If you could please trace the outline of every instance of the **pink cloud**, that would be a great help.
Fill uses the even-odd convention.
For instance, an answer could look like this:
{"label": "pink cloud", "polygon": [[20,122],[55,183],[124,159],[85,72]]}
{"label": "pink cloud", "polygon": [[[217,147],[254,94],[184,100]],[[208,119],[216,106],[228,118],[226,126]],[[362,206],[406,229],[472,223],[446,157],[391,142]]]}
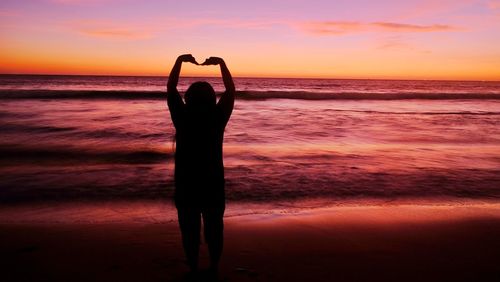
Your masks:
{"label": "pink cloud", "polygon": [[384,36],[376,40],[376,49],[386,51],[390,51],[390,52],[399,50],[404,51],[419,52],[417,53],[428,54],[432,51],[425,49],[423,49],[408,42],[403,35],[398,34],[396,35]]}
{"label": "pink cloud", "polygon": [[324,22],[313,22],[302,24],[301,28],[309,33],[319,35],[339,35],[366,32],[383,32],[402,33],[425,32],[455,31],[460,29],[453,26],[440,24],[424,25],[419,25],[402,23],[386,22],[377,22],[365,23],[354,21],[326,21]]}
{"label": "pink cloud", "polygon": [[387,50],[400,49],[414,49],[412,46],[407,43],[402,39],[400,37],[396,36],[397,37],[391,37],[382,39],[380,43],[378,44],[377,49]]}
{"label": "pink cloud", "polygon": [[96,4],[110,2],[114,0],[49,0],[50,2],[58,4],[64,4],[68,5],[77,4],[79,5],[84,4],[82,5],[89,4]]}
{"label": "pink cloud", "polygon": [[495,10],[500,9],[500,1],[498,0],[492,0],[488,2],[488,7],[493,10]]}
{"label": "pink cloud", "polygon": [[76,21],[69,24],[70,28],[80,34],[92,37],[104,38],[111,39],[122,39],[133,40],[146,39],[152,37],[154,30],[146,26],[119,23],[110,21],[88,20],[83,20],[81,21]]}
{"label": "pink cloud", "polygon": [[197,19],[184,19],[180,18],[176,19],[172,18],[167,20],[164,19],[155,21],[157,25],[168,27],[168,29],[189,28],[195,28],[205,26],[213,26],[227,28],[257,29],[265,29],[275,25],[282,24],[286,24],[278,21],[260,20],[252,20],[230,19],[205,18]]}
{"label": "pink cloud", "polygon": [[20,15],[21,13],[19,11],[10,9],[1,9],[0,7],[0,17],[15,17]]}
{"label": "pink cloud", "polygon": [[149,38],[151,34],[147,33],[143,33],[141,32],[124,29],[108,29],[105,28],[101,29],[84,29],[80,30],[81,33],[90,36],[97,37],[112,38],[135,39],[142,39]]}
{"label": "pink cloud", "polygon": [[451,31],[458,30],[458,28],[448,25],[439,24],[427,25],[419,25],[407,24],[387,22],[376,22],[369,24],[375,27],[383,29],[383,30],[399,32],[399,31],[404,32],[426,32],[447,31]]}
{"label": "pink cloud", "polygon": [[69,26],[71,30],[87,36],[112,39],[125,39],[136,40],[152,38],[160,33],[172,30],[187,29],[193,29],[204,26],[213,26],[225,28],[246,29],[265,29],[280,23],[272,21],[248,21],[224,19],[213,19],[209,18],[192,20],[171,18],[169,19],[151,19],[147,21],[117,21],[93,19],[72,21],[63,25]]}

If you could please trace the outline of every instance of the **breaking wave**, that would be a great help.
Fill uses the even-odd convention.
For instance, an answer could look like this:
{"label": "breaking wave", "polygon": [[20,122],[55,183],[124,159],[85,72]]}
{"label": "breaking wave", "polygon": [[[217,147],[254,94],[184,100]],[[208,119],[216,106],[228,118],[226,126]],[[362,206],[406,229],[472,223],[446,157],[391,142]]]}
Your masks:
{"label": "breaking wave", "polygon": [[[430,93],[420,92],[410,93],[406,92],[402,93],[358,92],[348,93],[297,91],[237,91],[237,99],[252,100],[277,99],[316,100],[405,100],[409,99],[434,100],[487,99],[500,100],[500,94],[496,93],[474,93],[470,92],[458,93]],[[113,91],[105,90],[101,91],[97,90],[0,90],[0,99],[121,99],[144,100],[157,100],[166,99],[166,92],[162,91],[123,91],[117,90]]]}

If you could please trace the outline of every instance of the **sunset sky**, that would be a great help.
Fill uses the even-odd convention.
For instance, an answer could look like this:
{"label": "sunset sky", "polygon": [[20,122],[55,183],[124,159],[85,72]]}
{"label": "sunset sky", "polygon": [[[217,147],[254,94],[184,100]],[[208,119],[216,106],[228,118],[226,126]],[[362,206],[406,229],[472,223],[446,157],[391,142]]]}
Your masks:
{"label": "sunset sky", "polygon": [[[451,79],[500,80],[500,1],[449,0],[435,1],[390,1],[348,0],[342,1],[320,0],[184,1],[154,0],[146,1],[116,0],[1,0],[0,5],[0,73],[72,74],[161,75],[167,75],[177,55],[190,52],[200,61],[209,56],[219,56],[224,58],[235,76],[356,78]],[[217,69],[213,67],[197,67],[193,65],[184,67],[183,75],[216,75]]]}

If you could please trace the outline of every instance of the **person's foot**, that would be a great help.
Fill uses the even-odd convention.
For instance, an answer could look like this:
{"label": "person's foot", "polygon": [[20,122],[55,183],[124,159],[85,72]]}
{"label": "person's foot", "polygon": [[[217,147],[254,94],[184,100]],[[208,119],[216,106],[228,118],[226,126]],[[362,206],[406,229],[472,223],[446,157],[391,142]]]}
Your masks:
{"label": "person's foot", "polygon": [[190,271],[191,272],[195,273],[198,272],[198,265],[197,261],[189,261],[189,260],[185,262],[188,267],[189,267]]}
{"label": "person's foot", "polygon": [[212,282],[216,282],[221,281],[219,278],[218,268],[217,267],[213,267],[211,266],[205,271],[204,271],[203,275],[205,280],[203,281]]}
{"label": "person's foot", "polygon": [[199,279],[199,275],[198,271],[188,271],[182,278],[182,282],[197,282],[201,279]]}

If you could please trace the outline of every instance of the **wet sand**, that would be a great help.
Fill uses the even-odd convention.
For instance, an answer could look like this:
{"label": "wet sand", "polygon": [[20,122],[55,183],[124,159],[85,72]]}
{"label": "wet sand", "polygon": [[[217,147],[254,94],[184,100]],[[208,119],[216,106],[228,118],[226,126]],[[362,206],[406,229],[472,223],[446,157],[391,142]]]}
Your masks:
{"label": "wet sand", "polygon": [[[221,281],[500,281],[500,205],[455,205],[402,205],[337,207],[290,213],[252,214],[226,218],[225,245],[220,274]],[[186,273],[178,228],[175,221],[144,222],[126,221],[86,223],[13,222],[0,222],[0,260],[2,281],[180,281]],[[206,245],[201,247],[201,268],[208,264]]]}

